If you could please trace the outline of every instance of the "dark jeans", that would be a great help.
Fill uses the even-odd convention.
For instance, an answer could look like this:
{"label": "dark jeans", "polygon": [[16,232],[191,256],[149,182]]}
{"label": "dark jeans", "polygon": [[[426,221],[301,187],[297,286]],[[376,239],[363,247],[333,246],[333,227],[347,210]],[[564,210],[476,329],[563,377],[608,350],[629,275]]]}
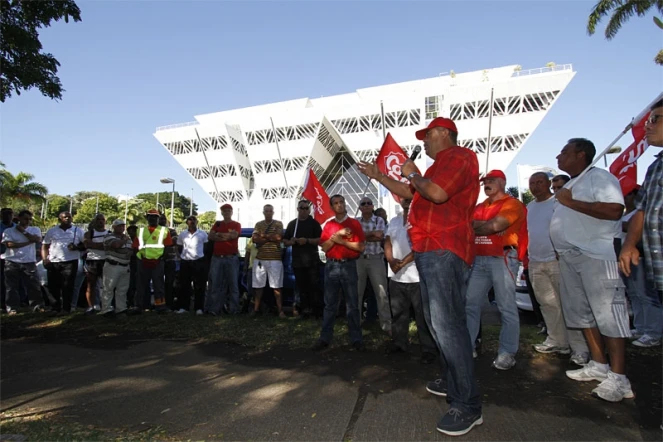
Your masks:
{"label": "dark jeans", "polygon": [[6,260],[2,259],[0,261],[0,298],[2,311],[6,311],[6,296],[5,277],[4,275],[5,261]]}
{"label": "dark jeans", "polygon": [[155,267],[145,267],[140,259],[137,264],[137,288],[135,298],[135,307],[142,309],[151,309],[151,299],[150,281],[152,282],[152,286],[154,293],[155,307],[160,308],[165,308],[164,287],[164,260],[159,260]]}
{"label": "dark jeans", "polygon": [[320,273],[319,264],[316,263],[306,267],[294,267],[293,269],[298,290],[299,290],[300,298],[299,306],[301,310],[305,310],[322,311],[323,300],[321,294],[319,285]]}
{"label": "dark jeans", "polygon": [[444,250],[438,250],[415,254],[415,261],[419,274],[424,315],[432,335],[437,345],[446,370],[442,375],[447,381],[447,401],[453,407],[470,414],[481,413],[481,399],[474,374],[473,347],[467,325],[466,310],[467,281],[470,271],[468,265],[455,254]]}
{"label": "dark jeans", "polygon": [[177,309],[189,310],[193,283],[194,301],[194,310],[203,310],[204,307],[205,293],[207,281],[207,266],[204,258],[196,260],[182,260],[180,263],[180,270],[178,276],[178,294]]}
{"label": "dark jeans", "polygon": [[362,334],[360,323],[358,304],[358,278],[357,273],[356,260],[341,262],[334,262],[327,260],[325,267],[325,276],[324,299],[325,305],[321,335],[320,340],[327,343],[331,343],[333,336],[333,329],[336,315],[340,302],[339,291],[342,291],[345,299],[347,319],[351,343],[362,343]]}
{"label": "dark jeans", "polygon": [[53,310],[58,311],[63,310],[67,312],[71,310],[72,299],[78,267],[78,260],[74,260],[63,262],[52,262],[48,264],[47,269],[48,287],[51,294],[57,302],[53,305]]}
{"label": "dark jeans", "polygon": [[18,309],[21,304],[21,291],[26,288],[30,305],[36,305],[42,303],[42,298],[40,284],[36,268],[36,263],[32,262],[28,263],[16,263],[9,261],[5,261],[5,268],[6,294],[6,304],[14,310]]}
{"label": "dark jeans", "polygon": [[176,289],[175,287],[177,279],[176,265],[176,261],[171,260],[169,261],[164,261],[165,291],[165,298],[166,306],[171,309],[174,309],[174,300]]}
{"label": "dark jeans", "polygon": [[130,262],[130,279],[129,288],[127,292],[127,307],[136,307],[136,302],[135,298],[137,286],[137,269],[138,259],[136,256],[132,256]]}
{"label": "dark jeans", "polygon": [[430,332],[426,322],[421,299],[421,291],[419,283],[403,283],[392,280],[389,283],[389,291],[391,300],[392,320],[392,339],[397,346],[404,350],[408,350],[408,335],[410,320],[410,305],[414,309],[420,345],[423,353],[437,354],[437,346]]}

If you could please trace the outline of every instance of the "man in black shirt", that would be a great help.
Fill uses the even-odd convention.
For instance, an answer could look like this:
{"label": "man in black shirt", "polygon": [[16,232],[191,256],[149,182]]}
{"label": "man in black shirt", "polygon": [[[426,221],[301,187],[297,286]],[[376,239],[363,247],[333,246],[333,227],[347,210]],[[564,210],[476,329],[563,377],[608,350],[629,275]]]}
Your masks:
{"label": "man in black shirt", "polygon": [[[292,246],[292,262],[296,283],[300,293],[300,308],[305,316],[313,314],[317,317],[322,315],[323,306],[319,283],[319,266],[320,262],[318,250],[318,245],[322,230],[319,222],[310,215],[310,204],[306,199],[298,202],[298,217],[290,222],[283,237],[284,246]],[[300,314],[293,305],[293,317]]]}

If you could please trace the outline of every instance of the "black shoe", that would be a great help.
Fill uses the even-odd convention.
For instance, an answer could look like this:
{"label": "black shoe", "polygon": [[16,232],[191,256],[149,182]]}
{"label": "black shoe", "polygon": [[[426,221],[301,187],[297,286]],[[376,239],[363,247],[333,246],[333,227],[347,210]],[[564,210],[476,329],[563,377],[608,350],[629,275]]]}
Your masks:
{"label": "black shoe", "polygon": [[468,433],[474,426],[483,424],[482,414],[470,414],[452,407],[447,412],[440,420],[437,425],[437,430],[444,434],[452,436],[459,436]]}
{"label": "black shoe", "polygon": [[385,350],[385,354],[388,355],[396,354],[401,353],[405,353],[406,351],[393,342],[391,342]]}
{"label": "black shoe", "polygon": [[445,397],[447,396],[447,390],[446,383],[441,379],[436,379],[435,381],[431,381],[426,384],[426,390],[430,393],[438,396]]}
{"label": "black shoe", "polygon": [[328,343],[321,340],[318,340],[311,348],[312,351],[320,351],[329,347],[329,345]]}
{"label": "black shoe", "polygon": [[352,344],[353,349],[359,352],[364,352],[365,350],[365,345],[361,342],[357,341]]}
{"label": "black shoe", "polygon": [[422,355],[420,360],[421,364],[425,364],[426,365],[434,363],[437,359],[437,355],[428,352],[424,352]]}

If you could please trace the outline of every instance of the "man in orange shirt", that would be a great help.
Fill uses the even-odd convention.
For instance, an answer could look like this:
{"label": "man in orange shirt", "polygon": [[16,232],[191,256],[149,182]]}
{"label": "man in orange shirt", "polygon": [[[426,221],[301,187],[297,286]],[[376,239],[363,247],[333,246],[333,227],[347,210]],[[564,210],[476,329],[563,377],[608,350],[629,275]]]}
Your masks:
{"label": "man in orange shirt", "polygon": [[520,263],[519,250],[526,250],[527,234],[521,231],[526,219],[526,209],[520,201],[505,193],[506,177],[501,170],[491,170],[482,180],[487,199],[476,206],[474,213],[473,227],[476,235],[475,239],[476,255],[468,285],[466,307],[468,329],[473,343],[476,339],[480,329],[481,307],[491,287],[494,288],[496,302],[501,315],[502,324],[497,358],[493,362],[493,367],[502,370],[508,370],[514,366],[519,342],[519,316],[515,298],[516,280]]}

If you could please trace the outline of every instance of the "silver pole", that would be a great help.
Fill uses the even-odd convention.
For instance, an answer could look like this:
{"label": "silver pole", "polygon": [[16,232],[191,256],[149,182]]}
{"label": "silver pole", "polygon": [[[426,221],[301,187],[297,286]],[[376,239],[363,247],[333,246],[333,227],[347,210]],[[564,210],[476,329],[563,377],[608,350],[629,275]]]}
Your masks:
{"label": "silver pole", "polygon": [[193,214],[193,194],[194,190],[192,187],[191,192],[190,209],[190,216],[194,215]]}
{"label": "silver pole", "polygon": [[157,192],[156,195],[156,209],[159,210],[159,192]]}
{"label": "silver pole", "polygon": [[175,184],[175,180],[173,180],[173,187],[171,197],[171,206],[170,223],[170,227],[173,228],[173,224],[174,208],[174,204]]}
{"label": "silver pole", "polygon": [[494,88],[491,88],[490,105],[489,115],[488,130],[488,136],[486,152],[486,164],[485,173],[488,173],[489,169],[489,161],[490,153],[492,148],[491,137],[492,125],[492,121],[494,101]]}
{"label": "silver pole", "polygon": [[70,200],[69,214],[70,213],[71,213],[73,209],[73,196]]}
{"label": "silver pole", "polygon": [[98,214],[99,212],[99,197],[97,194],[96,199],[96,203],[95,214]]}
{"label": "silver pole", "polygon": [[271,125],[273,130],[274,138],[283,174],[285,186],[286,186],[286,203],[288,206],[288,219],[290,212],[290,192],[285,171],[285,164],[284,164],[281,156],[277,133],[275,129],[275,125],[271,116],[270,118]]}
{"label": "silver pole", "polygon": [[126,226],[128,211],[128,203],[129,197],[127,194],[125,201],[125,209],[124,220]]}

